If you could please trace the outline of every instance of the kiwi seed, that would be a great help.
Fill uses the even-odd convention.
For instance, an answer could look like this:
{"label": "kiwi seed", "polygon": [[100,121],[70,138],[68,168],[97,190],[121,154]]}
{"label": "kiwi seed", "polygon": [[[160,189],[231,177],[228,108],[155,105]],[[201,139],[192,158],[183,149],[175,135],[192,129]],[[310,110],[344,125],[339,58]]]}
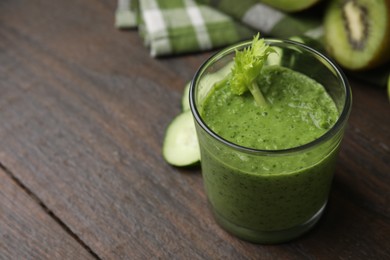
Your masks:
{"label": "kiwi seed", "polygon": [[351,47],[357,50],[363,50],[366,44],[368,37],[369,28],[369,24],[367,18],[367,9],[363,6],[359,5],[355,0],[348,0],[344,2],[342,8],[342,14],[346,31],[348,34],[348,39],[350,43]]}

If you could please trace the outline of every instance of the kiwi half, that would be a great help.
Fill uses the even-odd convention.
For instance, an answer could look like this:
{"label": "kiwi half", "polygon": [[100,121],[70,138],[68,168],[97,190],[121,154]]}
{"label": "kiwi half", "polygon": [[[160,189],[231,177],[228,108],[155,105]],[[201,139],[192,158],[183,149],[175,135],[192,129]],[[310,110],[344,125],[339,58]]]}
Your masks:
{"label": "kiwi half", "polygon": [[332,0],[325,12],[324,25],[325,47],[328,53],[342,66],[351,70],[360,70],[374,68],[390,60],[390,0]]}

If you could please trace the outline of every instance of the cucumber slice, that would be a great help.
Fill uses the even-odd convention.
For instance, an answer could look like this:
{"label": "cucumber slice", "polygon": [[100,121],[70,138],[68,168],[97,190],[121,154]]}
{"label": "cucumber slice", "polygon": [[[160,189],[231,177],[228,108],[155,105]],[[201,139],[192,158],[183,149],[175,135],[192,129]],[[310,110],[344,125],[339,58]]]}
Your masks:
{"label": "cucumber slice", "polygon": [[163,151],[162,151],[164,159],[170,164],[176,166],[189,166],[196,163],[200,160],[200,150],[196,133],[194,120],[191,111],[188,110],[175,117],[167,128],[163,145]]}
{"label": "cucumber slice", "polygon": [[270,53],[267,58],[267,64],[270,65],[281,65],[282,61],[283,51],[281,48],[277,47],[273,47],[273,48],[275,51],[274,53]]}
{"label": "cucumber slice", "polygon": [[[190,166],[200,161],[200,150],[196,133],[194,121],[192,114],[190,110],[189,100],[190,82],[188,82],[184,89],[181,102],[182,106],[182,113],[175,117],[167,128],[163,145],[163,151],[162,151],[164,159],[170,164],[176,166]],[[212,87],[218,82],[224,79],[230,71],[234,63],[232,61],[217,71],[204,76],[199,89],[199,95],[204,98]]]}
{"label": "cucumber slice", "polygon": [[184,90],[182,98],[182,111],[184,112],[188,110],[190,110],[189,97],[190,83],[192,82],[188,82],[185,87]]}
{"label": "cucumber slice", "polygon": [[234,64],[234,62],[233,61],[228,63],[223,67],[216,71],[203,76],[203,79],[200,81],[199,86],[199,99],[202,100],[207,96],[210,90],[216,83],[221,81],[225,79],[231,71],[232,68]]}

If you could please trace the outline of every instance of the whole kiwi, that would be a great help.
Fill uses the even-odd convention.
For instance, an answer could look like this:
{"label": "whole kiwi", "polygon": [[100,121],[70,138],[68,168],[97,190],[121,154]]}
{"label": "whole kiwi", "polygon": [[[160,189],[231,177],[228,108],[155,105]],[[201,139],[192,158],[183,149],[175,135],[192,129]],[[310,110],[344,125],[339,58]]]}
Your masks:
{"label": "whole kiwi", "polygon": [[261,2],[275,8],[288,13],[297,12],[308,9],[316,4],[322,0],[292,0],[294,1],[288,0],[262,0]]}
{"label": "whole kiwi", "polygon": [[331,0],[325,12],[324,21],[324,35],[325,47],[328,53],[343,67],[350,70],[363,70],[375,68],[385,63],[390,60],[390,0]]}

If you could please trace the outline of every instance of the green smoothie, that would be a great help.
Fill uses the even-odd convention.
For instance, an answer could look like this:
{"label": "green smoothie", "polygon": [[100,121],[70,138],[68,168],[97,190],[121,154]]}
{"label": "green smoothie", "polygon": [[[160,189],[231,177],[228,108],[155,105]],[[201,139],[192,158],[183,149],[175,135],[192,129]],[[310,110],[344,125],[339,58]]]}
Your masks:
{"label": "green smoothie", "polygon": [[[301,73],[279,66],[263,67],[256,80],[267,101],[268,106],[257,106],[250,93],[239,96],[232,93],[227,79],[223,79],[211,89],[201,106],[200,112],[202,119],[212,131],[224,139],[237,145],[253,149],[265,150],[262,157],[256,152],[232,151],[232,148],[222,145],[216,145],[214,140],[203,133],[198,134],[201,141],[202,169],[206,191],[218,222],[228,230],[246,239],[256,242],[281,242],[287,237],[285,232],[278,234],[278,230],[295,233],[294,228],[309,222],[315,216],[321,213],[326,203],[333,173],[334,160],[337,152],[334,143],[339,141],[341,137],[308,150],[293,152],[287,155],[270,154],[266,151],[284,150],[304,145],[319,138],[333,126],[340,115],[335,104],[322,85]],[[266,235],[275,231],[276,235],[270,239],[258,238],[260,234]]]}
{"label": "green smoothie", "polygon": [[337,121],[338,113],[336,106],[322,85],[302,74],[280,66],[270,66],[264,68],[257,79],[258,84],[270,105],[261,107],[257,106],[253,98],[249,92],[242,96],[238,96],[232,93],[229,83],[223,80],[212,89],[203,105],[203,111],[202,116],[209,127],[217,134],[231,142],[247,147],[268,150],[277,150],[290,148],[302,145],[317,139],[327,131]]}

